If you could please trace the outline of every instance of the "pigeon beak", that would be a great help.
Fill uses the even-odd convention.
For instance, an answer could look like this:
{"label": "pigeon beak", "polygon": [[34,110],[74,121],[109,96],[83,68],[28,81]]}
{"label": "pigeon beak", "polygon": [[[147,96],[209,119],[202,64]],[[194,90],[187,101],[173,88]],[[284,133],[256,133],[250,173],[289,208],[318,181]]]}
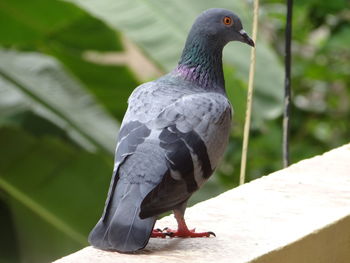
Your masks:
{"label": "pigeon beak", "polygon": [[239,32],[239,34],[240,34],[242,38],[242,42],[246,43],[251,46],[254,47],[255,47],[255,43],[254,42],[242,28]]}

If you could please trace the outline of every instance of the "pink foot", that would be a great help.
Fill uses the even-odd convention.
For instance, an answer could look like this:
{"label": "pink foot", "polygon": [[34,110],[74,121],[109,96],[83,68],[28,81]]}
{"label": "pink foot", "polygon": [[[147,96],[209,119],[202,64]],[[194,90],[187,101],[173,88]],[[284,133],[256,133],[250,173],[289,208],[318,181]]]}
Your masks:
{"label": "pink foot", "polygon": [[188,229],[182,229],[174,230],[167,228],[166,227],[163,231],[163,232],[166,231],[170,237],[176,237],[187,238],[206,237],[210,237],[211,235],[216,236],[214,232],[208,231],[210,232],[195,232],[195,229],[190,230]]}

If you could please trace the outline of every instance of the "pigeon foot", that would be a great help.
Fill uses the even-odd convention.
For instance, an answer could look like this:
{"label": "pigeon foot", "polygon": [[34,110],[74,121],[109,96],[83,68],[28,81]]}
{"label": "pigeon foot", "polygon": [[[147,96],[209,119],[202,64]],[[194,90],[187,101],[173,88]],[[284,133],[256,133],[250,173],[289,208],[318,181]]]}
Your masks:
{"label": "pigeon foot", "polygon": [[179,228],[178,230],[174,230],[167,228],[166,227],[163,231],[163,232],[165,231],[171,237],[191,238],[206,237],[210,237],[211,235],[215,237],[216,237],[215,233],[211,231],[205,232],[195,232],[195,228],[190,230],[186,228]]}

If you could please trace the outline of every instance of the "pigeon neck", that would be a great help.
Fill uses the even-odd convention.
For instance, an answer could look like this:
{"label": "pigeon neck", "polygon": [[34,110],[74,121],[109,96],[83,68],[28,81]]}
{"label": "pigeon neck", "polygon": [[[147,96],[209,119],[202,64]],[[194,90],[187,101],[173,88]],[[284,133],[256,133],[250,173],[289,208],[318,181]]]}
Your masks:
{"label": "pigeon neck", "polygon": [[203,39],[192,37],[188,38],[180,60],[175,72],[183,77],[187,80],[192,81],[206,89],[218,89],[224,91],[225,87],[223,70],[222,65],[222,53],[223,47],[220,43],[216,43],[213,41],[204,41]]}

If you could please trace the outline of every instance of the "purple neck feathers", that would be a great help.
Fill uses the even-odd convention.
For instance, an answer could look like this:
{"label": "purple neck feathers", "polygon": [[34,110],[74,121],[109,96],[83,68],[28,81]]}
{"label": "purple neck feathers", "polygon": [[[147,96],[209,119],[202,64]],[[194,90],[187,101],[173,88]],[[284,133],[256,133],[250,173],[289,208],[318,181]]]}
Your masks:
{"label": "purple neck feathers", "polygon": [[185,79],[189,81],[194,82],[201,86],[206,87],[207,87],[214,84],[209,78],[208,72],[201,70],[201,65],[194,66],[190,66],[181,64],[179,64],[174,71],[174,73],[181,76]]}

